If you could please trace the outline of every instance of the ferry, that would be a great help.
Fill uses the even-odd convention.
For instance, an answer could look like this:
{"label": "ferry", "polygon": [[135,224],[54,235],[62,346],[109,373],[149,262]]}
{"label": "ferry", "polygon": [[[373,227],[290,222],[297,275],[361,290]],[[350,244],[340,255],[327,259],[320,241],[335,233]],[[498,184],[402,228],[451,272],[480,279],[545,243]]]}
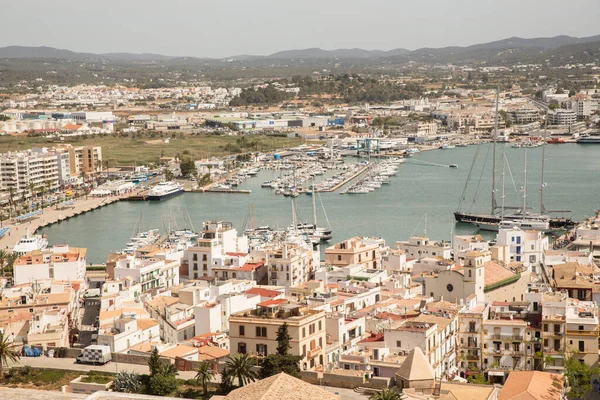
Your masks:
{"label": "ferry", "polygon": [[585,136],[581,136],[577,139],[577,143],[580,144],[600,144],[600,136],[591,136],[587,135]]}
{"label": "ferry", "polygon": [[166,182],[161,182],[158,184],[148,193],[147,198],[149,200],[162,200],[183,193],[183,187],[179,183],[171,181]]}
{"label": "ferry", "polygon": [[48,246],[48,241],[45,236],[39,235],[30,235],[28,231],[15,245],[12,252],[20,256],[21,256],[32,251],[39,250],[45,250]]}

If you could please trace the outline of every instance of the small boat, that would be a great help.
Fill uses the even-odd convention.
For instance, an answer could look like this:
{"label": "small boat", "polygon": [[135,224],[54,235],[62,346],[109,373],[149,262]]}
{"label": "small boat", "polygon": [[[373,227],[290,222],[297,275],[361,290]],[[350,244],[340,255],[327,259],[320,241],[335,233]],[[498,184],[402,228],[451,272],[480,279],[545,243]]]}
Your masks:
{"label": "small boat", "polygon": [[556,137],[555,137],[548,139],[546,143],[549,144],[562,144],[567,142],[564,139]]}
{"label": "small boat", "polygon": [[457,146],[449,144],[448,144],[444,144],[439,148],[442,149],[453,149]]}
{"label": "small boat", "polygon": [[455,164],[450,164],[449,167],[452,168],[457,168],[459,167]]}

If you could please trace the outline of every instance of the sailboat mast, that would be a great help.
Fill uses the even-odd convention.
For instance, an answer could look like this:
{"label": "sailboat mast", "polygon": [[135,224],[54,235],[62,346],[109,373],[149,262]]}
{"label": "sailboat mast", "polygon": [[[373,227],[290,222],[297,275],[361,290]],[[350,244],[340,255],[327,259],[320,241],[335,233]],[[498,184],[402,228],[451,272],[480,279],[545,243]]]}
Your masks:
{"label": "sailboat mast", "polygon": [[317,228],[317,223],[316,206],[316,202],[315,195],[316,197],[315,190],[315,181],[313,176],[312,183],[312,196],[313,218],[313,223],[315,231]]}
{"label": "sailboat mast", "polygon": [[545,154],[547,135],[548,114],[546,111],[546,116],[544,132],[542,140],[543,140],[542,149],[542,164],[541,175],[540,196],[540,214],[545,214],[544,199],[545,174]]}
{"label": "sailboat mast", "polygon": [[293,229],[294,234],[297,234],[297,223],[296,216],[295,201],[293,197],[292,198],[292,217]]}
{"label": "sailboat mast", "polygon": [[502,188],[501,209],[501,219],[505,218],[504,217],[505,205],[505,160],[506,156],[504,152],[502,155],[502,164],[501,162],[502,168]]}
{"label": "sailboat mast", "polygon": [[524,171],[523,192],[523,197],[522,214],[524,215],[526,211],[527,205],[526,206],[527,188],[527,149],[525,149],[524,154]]}
{"label": "sailboat mast", "polygon": [[499,86],[498,86],[496,95],[495,116],[495,122],[493,138],[493,163],[492,170],[493,168],[492,175],[492,194],[491,198],[492,204],[492,210],[491,214],[493,215],[495,212],[497,207],[496,194],[496,149],[498,129],[499,95]]}

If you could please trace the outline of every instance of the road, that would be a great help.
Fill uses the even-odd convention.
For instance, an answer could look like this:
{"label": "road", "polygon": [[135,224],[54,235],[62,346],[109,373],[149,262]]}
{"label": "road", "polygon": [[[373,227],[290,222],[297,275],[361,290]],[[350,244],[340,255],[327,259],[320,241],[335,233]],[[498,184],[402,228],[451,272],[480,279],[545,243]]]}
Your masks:
{"label": "road", "polygon": [[[139,374],[148,374],[149,370],[147,365],[129,364],[110,362],[105,365],[99,365],[77,364],[73,358],[49,358],[45,356],[39,357],[23,357],[16,363],[9,366],[29,366],[39,368],[49,368],[79,371],[92,371],[110,372],[115,373],[121,371],[135,372]],[[191,379],[195,377],[196,371],[183,371],[178,374],[179,379]]]}
{"label": "road", "polygon": [[[42,356],[40,357],[22,357],[18,363],[13,363],[9,365],[10,367],[19,366],[29,366],[37,368],[50,368],[66,370],[81,371],[95,371],[110,372],[114,373],[120,371],[134,372],[140,374],[148,374],[149,370],[147,365],[128,364],[120,363],[110,362],[103,366],[96,365],[78,364],[71,358],[50,358]],[[366,400],[368,397],[348,389],[324,386],[319,386],[332,393],[339,394],[342,400]],[[192,379],[196,376],[196,371],[180,371],[178,375],[179,379]],[[220,377],[216,376],[214,381],[217,383]],[[0,390],[0,397],[2,392]]]}

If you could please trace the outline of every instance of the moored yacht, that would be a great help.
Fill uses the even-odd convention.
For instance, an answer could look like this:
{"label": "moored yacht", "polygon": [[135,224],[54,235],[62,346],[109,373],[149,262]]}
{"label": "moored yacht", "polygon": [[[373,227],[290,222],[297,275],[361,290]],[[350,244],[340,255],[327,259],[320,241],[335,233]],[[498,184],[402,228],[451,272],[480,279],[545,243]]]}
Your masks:
{"label": "moored yacht", "polygon": [[161,200],[183,193],[183,187],[179,183],[171,181],[166,182],[161,182],[152,188],[152,189],[147,196],[148,200]]}
{"label": "moored yacht", "polygon": [[27,234],[20,239],[15,245],[13,249],[14,253],[20,256],[32,251],[37,250],[45,250],[48,246],[48,241],[45,236],[39,235],[30,235],[28,231]]}

